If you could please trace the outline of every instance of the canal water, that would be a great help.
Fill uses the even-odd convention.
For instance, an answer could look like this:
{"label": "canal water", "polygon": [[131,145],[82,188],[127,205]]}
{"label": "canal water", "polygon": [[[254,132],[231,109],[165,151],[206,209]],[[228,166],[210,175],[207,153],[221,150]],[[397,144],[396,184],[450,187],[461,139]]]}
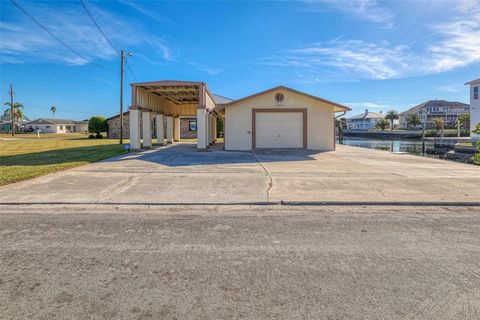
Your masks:
{"label": "canal water", "polygon": [[[387,151],[394,152],[403,152],[418,155],[423,155],[422,151],[423,151],[422,140],[398,140],[380,139],[376,139],[353,137],[344,137],[342,142],[337,142],[337,143],[345,145],[374,149]],[[433,148],[433,141],[425,141],[425,149]]]}

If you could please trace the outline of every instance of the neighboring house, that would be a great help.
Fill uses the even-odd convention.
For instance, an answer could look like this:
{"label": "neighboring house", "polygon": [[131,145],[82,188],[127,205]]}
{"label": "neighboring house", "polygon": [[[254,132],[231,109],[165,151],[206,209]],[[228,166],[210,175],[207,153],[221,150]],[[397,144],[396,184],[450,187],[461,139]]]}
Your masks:
{"label": "neighboring house", "polygon": [[[480,78],[466,83],[465,85],[470,85],[470,126],[471,130],[474,130],[476,125],[480,122]],[[471,133],[472,138],[476,139],[480,139],[480,135],[478,135]]]}
{"label": "neighboring house", "polygon": [[63,119],[58,119],[40,118],[27,123],[24,126],[25,129],[29,129],[40,130],[41,133],[63,133],[84,132],[88,131],[88,120],[78,121]]}
{"label": "neighboring house", "polygon": [[[0,116],[0,133],[7,133],[11,132],[11,120],[9,115],[2,115],[4,116]],[[24,116],[23,118],[19,120],[17,119],[13,122],[15,122],[15,132],[21,132],[24,128],[26,123],[30,121],[29,117]]]}
{"label": "neighboring house", "polygon": [[376,124],[379,120],[384,118],[384,117],[383,113],[369,112],[367,108],[364,113],[354,116],[350,118],[347,118],[347,129],[360,130],[369,130],[374,129]]}
{"label": "neighboring house", "polygon": [[[179,116],[180,135],[180,139],[197,139],[197,123],[196,116]],[[112,139],[119,138],[120,134],[120,119],[119,114],[114,116],[107,119],[108,129],[107,133],[107,137]],[[130,115],[128,111],[124,112],[123,121],[123,139],[130,139]],[[213,99],[215,103],[220,105],[226,103],[233,101],[234,100],[218,95],[213,95]],[[157,119],[153,118],[151,122],[151,129],[153,133],[152,137],[156,138]],[[164,124],[164,128],[168,124],[165,116],[163,120]],[[174,121],[173,125],[175,128],[175,124],[179,122]],[[140,123],[140,127],[142,127],[142,123]]]}
{"label": "neighboring house", "polygon": [[249,150],[261,148],[296,148],[329,151],[335,149],[334,119],[335,113],[349,111],[348,107],[325,99],[283,86],[276,87],[247,96],[238,100],[217,102],[204,82],[164,80],[131,84],[132,92],[129,113],[130,148],[134,150],[152,147],[152,123],[155,118],[157,135],[166,136],[168,144],[174,142],[180,135],[180,125],[176,125],[182,117],[195,117],[197,121],[197,150],[204,151],[217,140],[217,120],[224,119],[224,149],[229,150]]}
{"label": "neighboring house", "polygon": [[438,100],[430,100],[399,114],[400,128],[406,129],[408,126],[407,120],[409,114],[417,113],[420,117],[422,123],[425,123],[427,128],[432,127],[432,120],[435,118],[443,118],[446,127],[456,127],[456,123],[459,115],[467,113],[470,113],[470,105],[463,103],[454,101]]}

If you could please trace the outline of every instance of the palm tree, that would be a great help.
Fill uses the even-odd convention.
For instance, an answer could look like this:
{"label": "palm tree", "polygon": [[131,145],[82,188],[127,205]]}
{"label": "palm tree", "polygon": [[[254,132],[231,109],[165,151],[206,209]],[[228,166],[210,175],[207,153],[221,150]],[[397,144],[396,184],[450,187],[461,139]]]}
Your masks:
{"label": "palm tree", "polygon": [[383,132],[389,125],[389,121],[387,119],[383,118],[379,120],[378,120],[376,124],[375,123],[375,128],[378,129],[382,130]]}
{"label": "palm tree", "polygon": [[[13,106],[13,119],[16,120],[14,119],[20,120],[24,118],[23,107],[24,107],[22,103],[20,102],[15,102]],[[10,119],[12,118],[10,114],[11,112],[11,103],[6,101],[5,106],[8,106],[8,109],[4,111],[4,116],[8,116]]]}
{"label": "palm tree", "polygon": [[469,129],[470,123],[470,114],[466,113],[465,114],[461,114],[458,116],[458,120],[462,128],[463,127],[465,129]]}
{"label": "palm tree", "polygon": [[412,127],[415,128],[419,125],[421,124],[421,120],[420,116],[416,113],[412,113],[407,116],[407,123],[408,127]]}
{"label": "palm tree", "polygon": [[443,128],[444,122],[442,118],[438,117],[437,117],[433,119],[432,118],[432,123],[434,126],[436,130],[437,136],[439,130],[443,130]]}
{"label": "palm tree", "polygon": [[50,109],[50,110],[52,113],[53,119],[54,117],[54,115],[57,110],[55,106],[52,106]]}
{"label": "palm tree", "polygon": [[390,110],[389,112],[388,110],[385,116],[385,119],[389,120],[391,124],[391,130],[393,130],[394,126],[394,120],[395,120],[399,119],[399,115],[397,111],[395,110]]}

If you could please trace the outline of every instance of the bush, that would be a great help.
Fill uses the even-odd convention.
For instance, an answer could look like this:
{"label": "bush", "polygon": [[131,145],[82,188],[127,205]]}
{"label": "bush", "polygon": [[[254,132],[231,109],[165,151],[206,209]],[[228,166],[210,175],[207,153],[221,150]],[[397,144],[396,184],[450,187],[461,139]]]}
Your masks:
{"label": "bush", "polygon": [[94,116],[89,120],[88,127],[88,131],[96,134],[97,139],[99,135],[101,132],[106,132],[107,130],[107,123],[106,119],[102,116]]}
{"label": "bush", "polygon": [[91,134],[87,137],[90,139],[94,139],[96,137],[92,134]]}
{"label": "bush", "polygon": [[104,136],[100,133],[97,133],[95,136],[96,139],[102,139],[103,137]]}

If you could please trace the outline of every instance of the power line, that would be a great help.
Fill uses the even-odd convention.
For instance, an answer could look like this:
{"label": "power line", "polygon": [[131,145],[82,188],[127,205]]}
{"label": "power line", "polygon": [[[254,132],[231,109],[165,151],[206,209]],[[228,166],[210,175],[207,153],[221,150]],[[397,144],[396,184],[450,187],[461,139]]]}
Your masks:
{"label": "power line", "polygon": [[80,2],[85,10],[87,14],[88,14],[92,21],[95,25],[99,31],[110,45],[119,55],[120,53],[118,49],[117,49],[106,35],[97,23],[92,15],[86,6],[83,0],[80,0]]}
{"label": "power line", "polygon": [[[120,54],[120,51],[115,47],[113,43],[99,25],[91,13],[88,9],[84,1],[83,0],[79,0],[82,6],[90,18],[104,38],[117,53]],[[125,60],[125,62],[129,71],[137,82],[137,78],[132,68],[129,64],[127,60]],[[127,77],[128,79],[128,74]]]}
{"label": "power line", "polygon": [[51,36],[60,43],[78,56],[84,60],[100,68],[110,71],[115,71],[113,70],[96,63],[89,59],[84,56],[60,39],[31,15],[22,7],[14,0],[10,1],[18,8],[27,16],[31,19],[39,26]]}
{"label": "power line", "polygon": [[125,60],[127,67],[130,72],[133,76],[136,82],[138,82],[137,78],[135,74],[130,66],[130,63],[129,65],[128,60]]}

